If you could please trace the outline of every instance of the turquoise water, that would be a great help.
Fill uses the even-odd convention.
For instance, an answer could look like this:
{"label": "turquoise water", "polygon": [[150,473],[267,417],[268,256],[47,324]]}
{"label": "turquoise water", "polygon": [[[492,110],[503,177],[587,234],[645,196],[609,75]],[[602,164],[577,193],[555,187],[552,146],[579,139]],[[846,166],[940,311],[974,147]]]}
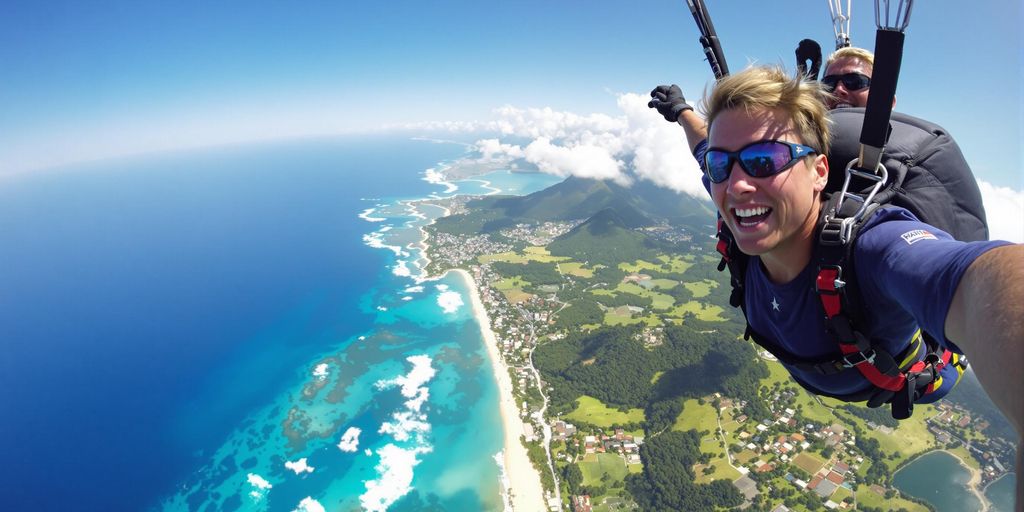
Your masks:
{"label": "turquoise water", "polygon": [[984,491],[991,504],[991,512],[1014,512],[1015,474],[1011,473],[1000,478],[990,484]]}
{"label": "turquoise water", "polygon": [[[424,181],[428,169],[439,169],[465,151],[462,146],[383,137],[355,137],[227,148],[97,163],[0,182],[0,337],[0,379],[10,392],[0,394],[0,405],[9,415],[0,425],[0,502],[5,510],[320,510],[501,510],[499,453],[503,439],[496,386],[464,283],[456,276],[418,282],[418,230],[441,210],[414,206],[409,200],[445,193],[448,187]],[[534,190],[545,178],[510,174],[506,187],[523,178],[519,190]],[[456,183],[460,194],[481,182]]]}
{"label": "turquoise water", "polygon": [[902,492],[927,501],[940,512],[958,512],[980,510],[980,504],[974,494],[968,491],[967,484],[970,479],[970,474],[955,457],[946,452],[936,451],[924,455],[894,474],[894,484]]}

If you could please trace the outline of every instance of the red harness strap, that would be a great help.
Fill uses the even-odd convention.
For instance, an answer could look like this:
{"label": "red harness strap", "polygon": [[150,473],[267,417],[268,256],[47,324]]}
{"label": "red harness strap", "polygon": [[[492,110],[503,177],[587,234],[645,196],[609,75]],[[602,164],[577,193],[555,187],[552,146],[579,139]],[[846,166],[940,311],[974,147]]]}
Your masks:
{"label": "red harness strap", "polygon": [[[874,363],[875,351],[869,348],[870,355],[866,355],[864,351],[860,349],[854,341],[840,340],[839,347],[848,365],[857,368],[866,379],[876,387],[896,392],[902,390],[906,383],[906,376],[897,370],[897,375],[888,375],[879,370]],[[819,270],[816,280],[816,287],[827,318],[830,320],[839,315],[842,309],[842,303],[839,289],[845,284],[840,279],[841,269],[837,267],[824,267]],[[911,369],[919,371],[924,368],[923,363],[919,362]],[[848,356],[859,355],[859,361],[849,361]],[[922,364],[921,368],[917,370],[917,364]]]}

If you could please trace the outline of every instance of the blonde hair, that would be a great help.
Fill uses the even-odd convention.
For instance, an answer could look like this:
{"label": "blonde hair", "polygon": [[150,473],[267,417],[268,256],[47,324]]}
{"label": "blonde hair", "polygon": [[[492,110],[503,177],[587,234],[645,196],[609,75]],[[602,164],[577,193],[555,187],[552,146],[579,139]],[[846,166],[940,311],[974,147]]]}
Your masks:
{"label": "blonde hair", "polygon": [[841,58],[852,58],[860,60],[873,68],[874,57],[872,52],[863,48],[851,47],[845,47],[837,50],[829,56],[824,69],[826,70],[837,60]]}
{"label": "blonde hair", "polygon": [[721,79],[703,103],[709,133],[717,116],[725,110],[740,108],[750,112],[780,109],[790,119],[802,143],[815,149],[822,155],[827,155],[831,133],[825,100],[828,95],[816,82],[811,82],[799,77],[791,77],[778,67],[756,66]]}

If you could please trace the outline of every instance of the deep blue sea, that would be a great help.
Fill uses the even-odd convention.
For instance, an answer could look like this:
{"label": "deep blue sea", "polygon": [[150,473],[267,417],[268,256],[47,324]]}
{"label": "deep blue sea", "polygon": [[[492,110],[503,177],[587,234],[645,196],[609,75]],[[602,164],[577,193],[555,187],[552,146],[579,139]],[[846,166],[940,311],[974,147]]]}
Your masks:
{"label": "deep blue sea", "polygon": [[389,137],[354,137],[235,147],[103,162],[0,180],[0,461],[0,502],[5,510],[362,510],[501,510],[499,454],[503,438],[494,376],[469,306],[466,285],[454,274],[440,280],[417,281],[419,229],[442,211],[409,201],[454,193],[531,192],[555,182],[550,176],[495,173],[483,182],[431,183],[423,179],[466,152],[464,145]]}

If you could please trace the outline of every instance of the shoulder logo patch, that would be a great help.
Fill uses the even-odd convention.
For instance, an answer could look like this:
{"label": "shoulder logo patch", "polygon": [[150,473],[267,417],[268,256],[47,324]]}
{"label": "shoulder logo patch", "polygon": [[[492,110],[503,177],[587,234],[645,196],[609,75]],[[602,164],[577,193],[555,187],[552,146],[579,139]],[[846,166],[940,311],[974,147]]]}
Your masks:
{"label": "shoulder logo patch", "polygon": [[924,230],[913,230],[900,235],[909,246],[919,241],[924,240],[937,240],[937,237],[928,231]]}

